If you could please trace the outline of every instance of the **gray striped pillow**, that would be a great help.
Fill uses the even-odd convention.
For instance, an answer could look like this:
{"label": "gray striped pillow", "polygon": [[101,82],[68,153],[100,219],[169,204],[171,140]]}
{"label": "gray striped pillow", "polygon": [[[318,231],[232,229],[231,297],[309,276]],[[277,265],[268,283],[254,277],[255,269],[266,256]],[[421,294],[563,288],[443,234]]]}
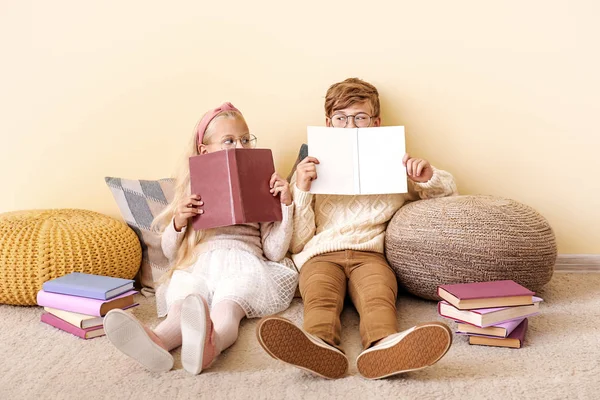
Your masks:
{"label": "gray striped pillow", "polygon": [[154,294],[155,282],[169,269],[169,263],[161,248],[160,235],[156,230],[151,230],[150,226],[155,216],[159,214],[174,198],[174,179],[146,180],[130,180],[106,176],[105,180],[112,193],[124,220],[136,233],[140,241],[143,253],[141,266],[137,278],[142,286],[142,293],[146,295]]}

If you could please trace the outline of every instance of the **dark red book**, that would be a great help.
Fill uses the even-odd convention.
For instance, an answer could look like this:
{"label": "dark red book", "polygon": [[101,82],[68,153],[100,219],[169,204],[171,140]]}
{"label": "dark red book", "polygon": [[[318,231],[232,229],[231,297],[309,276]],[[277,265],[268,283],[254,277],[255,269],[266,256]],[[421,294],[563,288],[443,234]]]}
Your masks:
{"label": "dark red book", "polygon": [[523,344],[527,330],[528,326],[528,320],[526,317],[510,334],[507,338],[501,338],[485,336],[469,336],[469,343],[475,345],[483,345],[499,347],[521,348]]}
{"label": "dark red book", "polygon": [[282,214],[279,196],[274,197],[270,191],[269,181],[275,170],[271,149],[240,149],[236,148],[190,157],[189,161],[190,171],[191,193],[200,195],[202,200],[204,213],[193,218],[193,229],[198,230],[247,223],[282,221]]}
{"label": "dark red book", "polygon": [[470,309],[501,307],[511,306],[528,305],[533,304],[533,298],[534,292],[511,280],[503,280],[499,281],[480,282],[448,285],[442,285],[438,287],[438,295],[452,305],[461,310]]}

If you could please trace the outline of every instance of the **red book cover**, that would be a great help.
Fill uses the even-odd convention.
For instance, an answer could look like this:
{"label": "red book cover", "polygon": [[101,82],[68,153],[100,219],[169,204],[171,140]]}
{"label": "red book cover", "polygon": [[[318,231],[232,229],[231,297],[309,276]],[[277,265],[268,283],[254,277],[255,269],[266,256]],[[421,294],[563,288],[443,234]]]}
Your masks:
{"label": "red book cover", "polygon": [[67,332],[84,339],[88,339],[96,337],[103,336],[105,333],[102,325],[83,329],[73,325],[49,313],[43,313],[41,316],[41,321],[54,327]]}
{"label": "red book cover", "polygon": [[274,197],[270,192],[269,180],[275,171],[271,149],[240,149],[236,148],[190,157],[189,161],[190,171],[191,193],[200,195],[203,206],[204,213],[193,218],[193,229],[198,230],[247,223],[282,221],[282,213],[279,197]]}
{"label": "red book cover", "polygon": [[438,287],[438,296],[439,294],[439,290],[442,289],[459,299],[470,299],[493,298],[501,297],[524,296],[533,296],[535,293],[515,282],[511,280],[503,280],[499,281],[481,282],[449,285],[442,285]]}

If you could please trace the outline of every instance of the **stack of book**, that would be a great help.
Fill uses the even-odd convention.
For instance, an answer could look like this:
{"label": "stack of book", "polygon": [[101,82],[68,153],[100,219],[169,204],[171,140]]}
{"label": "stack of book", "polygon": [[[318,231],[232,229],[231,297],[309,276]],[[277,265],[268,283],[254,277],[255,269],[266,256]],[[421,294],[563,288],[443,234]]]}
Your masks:
{"label": "stack of book", "polygon": [[113,309],[126,309],[139,305],[133,301],[137,291],[133,290],[133,280],[109,277],[75,272],[43,283],[43,289],[37,293],[37,304],[44,307],[45,312],[41,316],[41,321],[45,323],[84,339],[88,339],[104,335],[103,318],[107,312]]}
{"label": "stack of book", "polygon": [[511,280],[448,285],[438,286],[438,295],[445,300],[438,302],[438,312],[443,317],[451,319],[457,322],[457,334],[468,336],[470,344],[503,347],[520,348],[523,344],[528,325],[528,318],[539,313],[539,307],[542,299],[534,296],[535,293]]}

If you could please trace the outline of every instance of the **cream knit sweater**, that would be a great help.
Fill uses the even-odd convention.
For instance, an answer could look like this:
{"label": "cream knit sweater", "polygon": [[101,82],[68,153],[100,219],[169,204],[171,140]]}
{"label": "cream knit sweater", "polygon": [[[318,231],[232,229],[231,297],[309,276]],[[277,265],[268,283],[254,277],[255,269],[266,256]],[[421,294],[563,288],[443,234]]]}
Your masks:
{"label": "cream knit sweater", "polygon": [[409,180],[409,194],[368,195],[315,195],[301,190],[295,185],[296,175],[292,176],[291,185],[295,207],[293,219],[293,232],[290,249],[295,263],[298,269],[311,258],[320,254],[345,250],[354,250],[384,253],[384,239],[387,225],[398,209],[407,201],[455,195],[458,195],[452,174],[433,168],[434,174],[427,183],[414,183]]}

